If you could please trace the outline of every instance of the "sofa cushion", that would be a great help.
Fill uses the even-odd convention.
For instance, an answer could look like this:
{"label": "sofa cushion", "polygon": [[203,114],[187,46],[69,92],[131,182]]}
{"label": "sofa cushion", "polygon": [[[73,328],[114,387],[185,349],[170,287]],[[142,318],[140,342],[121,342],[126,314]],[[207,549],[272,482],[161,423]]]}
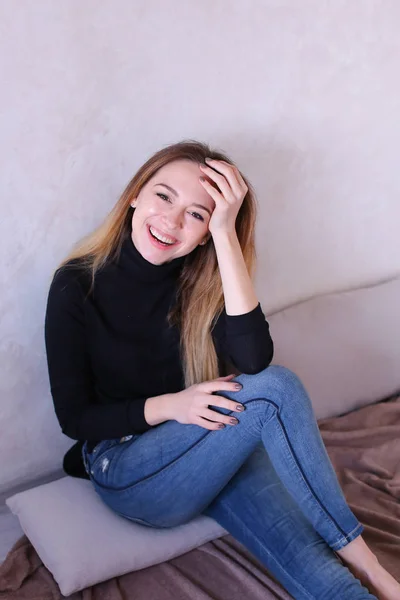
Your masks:
{"label": "sofa cushion", "polygon": [[90,481],[67,477],[15,494],[7,499],[6,504],[19,519],[22,528],[36,550],[43,563],[51,573],[65,596],[111,578],[166,561],[227,533],[221,526],[208,516],[200,515],[186,524],[168,529],[149,528],[135,523],[116,514],[97,495]]}
{"label": "sofa cushion", "polygon": [[271,334],[275,344],[273,364],[281,364],[294,371],[302,380],[311,398],[317,419],[337,416],[388,397],[400,391],[400,277],[387,282],[372,286],[348,291],[317,296],[278,312],[268,317]]}

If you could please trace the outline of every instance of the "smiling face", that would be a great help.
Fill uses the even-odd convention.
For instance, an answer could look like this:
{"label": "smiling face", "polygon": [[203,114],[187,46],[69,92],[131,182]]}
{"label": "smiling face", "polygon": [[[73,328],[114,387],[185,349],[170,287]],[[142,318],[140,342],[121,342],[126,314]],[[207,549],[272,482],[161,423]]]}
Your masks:
{"label": "smiling face", "polygon": [[156,266],[188,254],[209,237],[208,224],[215,206],[215,202],[201,184],[199,180],[200,175],[205,177],[198,164],[188,160],[176,160],[160,168],[157,172],[142,188],[139,194],[131,203],[135,209],[132,219],[132,240],[136,248],[145,259]]}

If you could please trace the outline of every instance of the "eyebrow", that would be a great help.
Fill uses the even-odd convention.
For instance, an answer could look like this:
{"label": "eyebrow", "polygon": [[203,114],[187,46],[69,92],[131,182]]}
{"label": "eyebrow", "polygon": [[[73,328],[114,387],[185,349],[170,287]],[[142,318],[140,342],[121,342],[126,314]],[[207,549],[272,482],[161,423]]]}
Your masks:
{"label": "eyebrow", "polygon": [[[154,185],[160,185],[165,187],[173,194],[177,197],[179,197],[179,195],[177,191],[175,189],[168,185],[164,183],[158,183]],[[211,211],[206,207],[203,205],[196,203],[192,203],[192,205],[202,209],[206,211],[210,216],[212,215]]]}

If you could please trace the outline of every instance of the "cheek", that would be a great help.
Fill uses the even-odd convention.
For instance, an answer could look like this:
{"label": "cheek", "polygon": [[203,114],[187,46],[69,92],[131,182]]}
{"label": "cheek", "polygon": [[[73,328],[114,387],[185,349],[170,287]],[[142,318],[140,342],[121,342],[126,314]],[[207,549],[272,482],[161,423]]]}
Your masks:
{"label": "cheek", "polygon": [[201,226],[196,226],[196,224],[189,229],[187,231],[187,239],[195,246],[197,246],[200,242],[204,238],[208,231],[208,224],[203,224],[202,222]]}
{"label": "cheek", "polygon": [[159,213],[160,211],[157,207],[154,202],[146,202],[146,204],[138,204],[132,216],[132,224],[136,226],[143,222],[147,219],[155,214]]}
{"label": "cheek", "polygon": [[195,220],[194,218],[189,215],[187,220],[186,223],[187,230],[191,232],[193,235],[198,236],[204,235],[208,230],[208,222],[203,222],[199,220]]}

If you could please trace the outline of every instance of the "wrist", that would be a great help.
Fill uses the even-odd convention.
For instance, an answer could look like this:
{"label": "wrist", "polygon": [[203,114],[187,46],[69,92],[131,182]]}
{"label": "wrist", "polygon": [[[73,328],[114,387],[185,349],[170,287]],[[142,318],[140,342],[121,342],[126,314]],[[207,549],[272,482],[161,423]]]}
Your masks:
{"label": "wrist", "polygon": [[144,417],[147,423],[153,426],[168,420],[173,419],[172,400],[173,394],[166,394],[147,398],[144,407]]}
{"label": "wrist", "polygon": [[174,418],[174,410],[175,404],[174,400],[177,394],[173,393],[169,393],[161,396],[162,400],[162,413],[164,417],[165,420],[173,420]]}
{"label": "wrist", "polygon": [[237,241],[238,241],[237,233],[235,229],[231,230],[217,230],[214,232],[210,231],[211,234],[213,239],[214,244],[219,242],[226,243],[233,243]]}

